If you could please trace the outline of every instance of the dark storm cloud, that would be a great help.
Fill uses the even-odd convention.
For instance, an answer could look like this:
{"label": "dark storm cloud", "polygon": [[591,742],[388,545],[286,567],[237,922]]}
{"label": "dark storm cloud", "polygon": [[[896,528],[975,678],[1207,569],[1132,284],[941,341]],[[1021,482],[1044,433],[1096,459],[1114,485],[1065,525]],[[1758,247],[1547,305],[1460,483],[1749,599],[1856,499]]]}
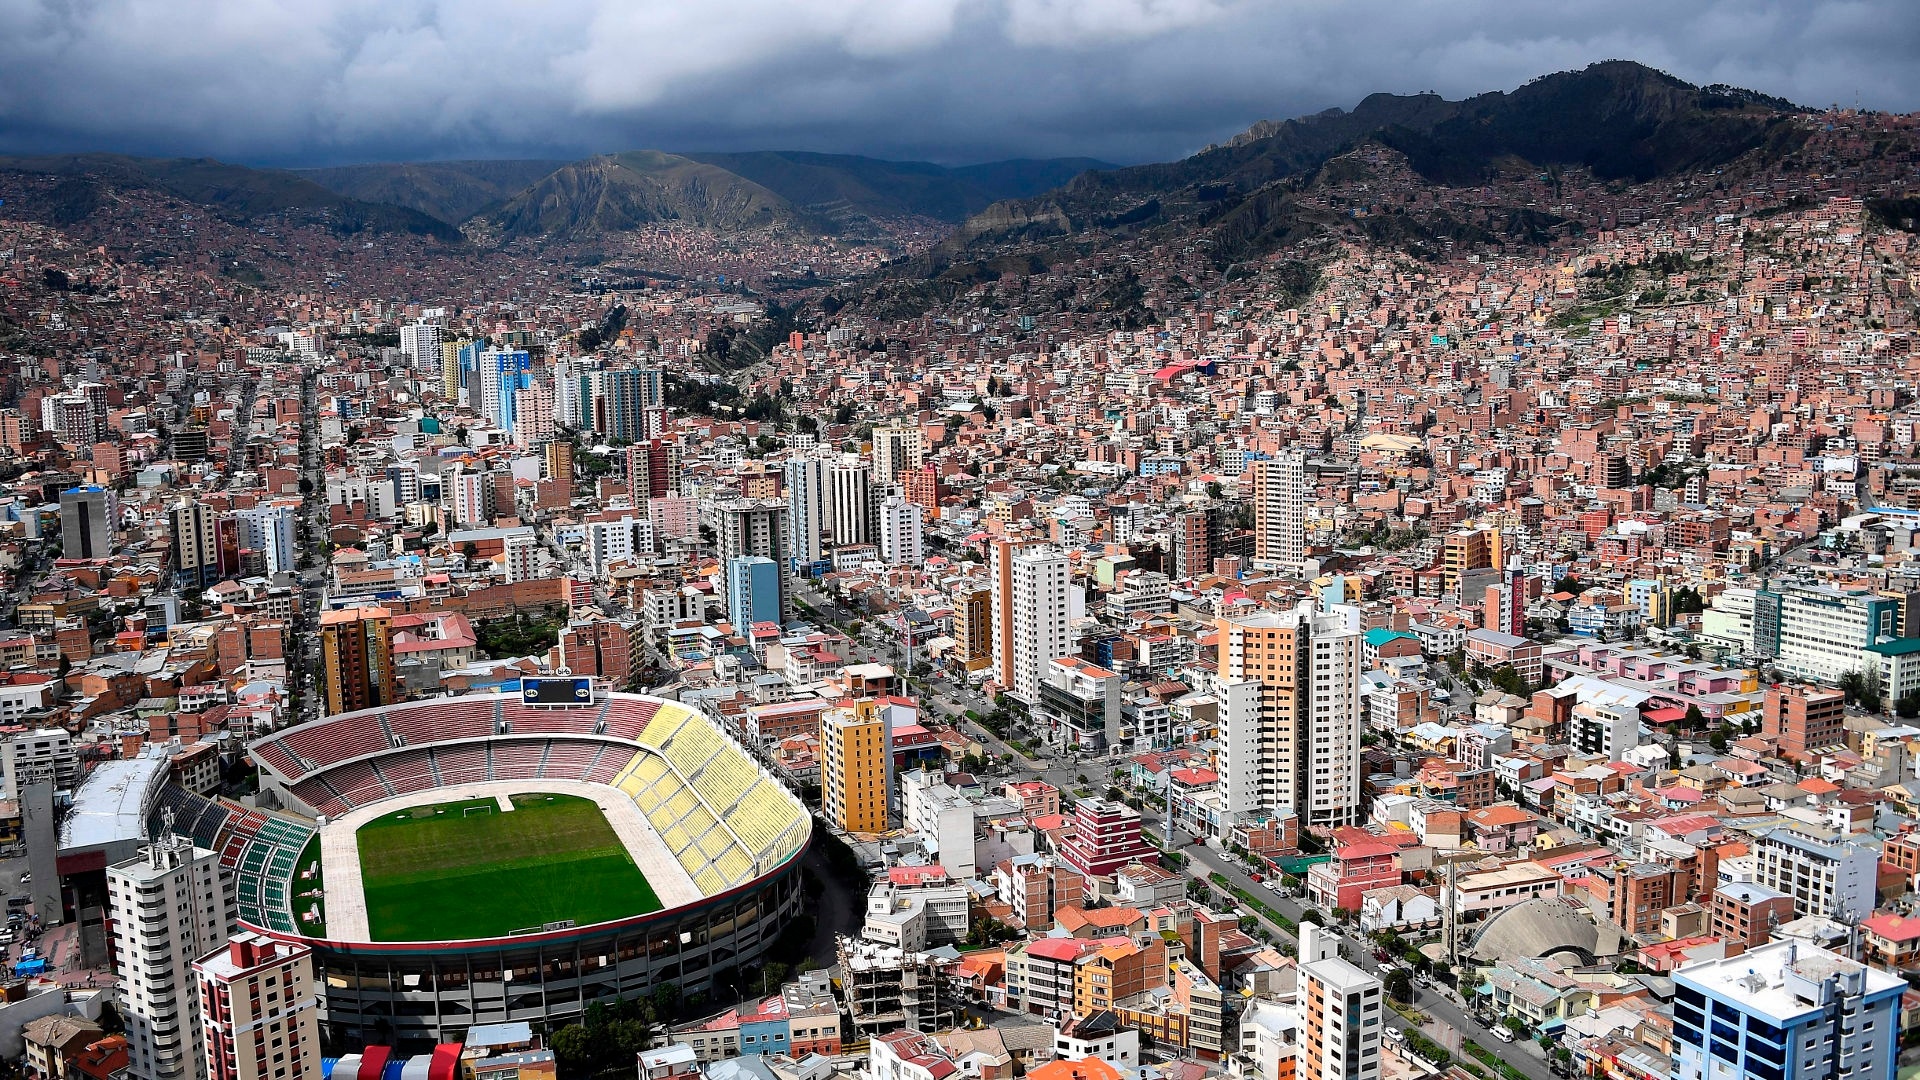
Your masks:
{"label": "dark storm cloud", "polygon": [[492,0],[0,0],[0,148],[10,151],[108,149],[284,163],[502,155],[550,156],[649,146],[683,149],[799,148],[960,161],[1078,153],[1125,161],[1176,157],[1257,121],[1352,105],[1368,92],[1437,90],[1450,97],[1512,87],[1533,76],[1609,58],[1634,58],[1695,82],[1735,83],[1813,105],[1840,103],[1907,111],[1920,106],[1920,9],[1912,0],[1764,2],[1408,0],[566,0],[526,5]]}

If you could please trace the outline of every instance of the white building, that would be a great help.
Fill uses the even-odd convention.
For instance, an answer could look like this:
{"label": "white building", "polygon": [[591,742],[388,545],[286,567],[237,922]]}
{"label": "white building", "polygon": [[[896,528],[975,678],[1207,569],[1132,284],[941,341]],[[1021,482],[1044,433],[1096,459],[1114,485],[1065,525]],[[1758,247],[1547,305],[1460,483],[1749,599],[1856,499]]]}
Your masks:
{"label": "white building", "polygon": [[587,523],[586,545],[588,558],[593,574],[599,578],[605,578],[611,566],[639,555],[651,556],[655,549],[651,519],[643,516],[628,515],[612,521],[594,521]]}
{"label": "white building", "polygon": [[789,522],[792,558],[803,565],[818,562],[823,558],[823,535],[827,533],[828,510],[827,461],[819,456],[804,456],[790,459],[784,463],[784,483],[789,506]]}
{"label": "white building", "polygon": [[399,345],[401,353],[409,359],[411,366],[417,370],[438,372],[442,365],[442,328],[435,324],[422,322],[402,326],[399,333]]}
{"label": "white building", "polygon": [[1048,661],[1072,652],[1069,631],[1071,616],[1069,565],[1065,553],[1046,545],[1021,546],[1004,542],[992,546],[993,569],[990,601],[994,667],[1000,679],[1014,697],[1030,704],[1038,702],[1039,686]]}
{"label": "white building", "polygon": [[508,536],[503,541],[504,574],[506,582],[510,584],[539,578],[543,559],[543,553],[537,538],[530,534]]}
{"label": "white building", "polygon": [[237,515],[241,546],[262,552],[268,574],[293,573],[296,569],[295,540],[297,528],[297,502],[277,501],[240,510]]}
{"label": "white building", "polygon": [[1832,841],[1808,835],[1787,824],[1758,833],[1750,847],[1755,863],[1755,883],[1793,897],[1796,915],[1813,915],[1847,921],[1868,917],[1876,907],[1878,858],[1875,848],[1849,841]]}
{"label": "white building", "polygon": [[1627,751],[1639,745],[1640,713],[1637,704],[1631,705],[1593,701],[1580,703],[1573,708],[1569,720],[1569,742],[1579,754],[1604,756],[1609,762],[1620,762]]}
{"label": "white building", "polygon": [[142,849],[140,857],[107,867],[108,909],[113,926],[115,953],[120,965],[121,1001],[131,1057],[130,1075],[138,1080],[176,1080],[207,1075],[204,1037],[192,967],[195,960],[228,941],[235,928],[234,884],[215,852],[197,847],[184,837],[170,836]]}
{"label": "white building", "polygon": [[840,546],[870,543],[869,518],[872,511],[869,469],[866,463],[857,457],[849,456],[831,463],[828,468],[828,485],[829,507],[827,530],[832,544]]}
{"label": "white building", "polygon": [[1304,562],[1307,489],[1305,451],[1292,448],[1283,451],[1273,460],[1256,462],[1252,470],[1256,525],[1255,546],[1256,562],[1269,567],[1297,568]]}
{"label": "white building", "polygon": [[1217,720],[1220,737],[1218,760],[1223,819],[1230,822],[1268,805],[1263,784],[1262,748],[1263,744],[1262,683],[1256,679],[1217,676],[1213,682],[1213,695],[1217,703]]}
{"label": "white building", "polygon": [[[1864,589],[1842,589],[1824,585],[1792,583],[1775,590],[1756,593],[1754,623],[1755,653],[1775,657],[1775,667],[1791,677],[1832,684],[1861,666],[1861,650],[1879,640],[1898,636],[1899,601]],[[1768,631],[1777,610],[1777,634],[1770,639]]]}
{"label": "white building", "polygon": [[9,733],[0,744],[0,798],[17,801],[25,784],[40,776],[51,777],[57,790],[71,790],[78,777],[79,767],[78,752],[69,733],[59,727]]}
{"label": "white building", "polygon": [[971,894],[967,884],[941,876],[938,881],[904,884],[885,878],[875,882],[870,890],[862,936],[868,941],[912,952],[963,941],[969,930],[969,908]]}
{"label": "white building", "polygon": [[978,874],[975,852],[976,820],[975,806],[960,790],[946,783],[944,773],[916,770],[900,774],[902,824],[918,837],[926,851],[959,880],[970,880]]}
{"label": "white building", "polygon": [[1119,586],[1108,598],[1107,609],[1110,615],[1123,619],[1135,614],[1166,614],[1172,611],[1171,583],[1166,575],[1156,572],[1135,570],[1126,574]]}
{"label": "white building", "polygon": [[907,500],[903,495],[894,494],[884,498],[877,510],[878,542],[882,560],[891,566],[919,566],[924,560],[923,508]]}

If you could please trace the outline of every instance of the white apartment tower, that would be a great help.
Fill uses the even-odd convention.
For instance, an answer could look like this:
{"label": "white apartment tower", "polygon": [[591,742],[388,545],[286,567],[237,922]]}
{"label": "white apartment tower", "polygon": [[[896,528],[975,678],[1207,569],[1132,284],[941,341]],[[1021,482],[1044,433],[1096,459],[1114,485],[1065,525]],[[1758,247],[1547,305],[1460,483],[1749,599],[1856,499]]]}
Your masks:
{"label": "white apartment tower", "polygon": [[793,558],[801,563],[813,563],[823,558],[822,536],[826,531],[828,519],[827,461],[819,456],[803,456],[790,459],[784,463],[784,480],[787,494]]}
{"label": "white apartment tower", "polygon": [[400,352],[406,356],[414,369],[424,371],[438,371],[442,363],[442,328],[435,324],[423,322],[402,326],[399,335]]}
{"label": "white apartment tower", "polygon": [[1255,462],[1252,467],[1255,510],[1255,559],[1267,565],[1288,568],[1298,567],[1304,560],[1307,490],[1305,450],[1289,447],[1272,460]]}
{"label": "white apartment tower", "polygon": [[196,846],[187,838],[172,834],[142,849],[138,857],[107,868],[108,902],[121,981],[121,1001],[131,1057],[129,1074],[137,1080],[177,1080],[206,1075],[205,1045],[193,971],[194,961],[227,942],[235,929],[234,887],[230,872],[222,868],[217,853]]}
{"label": "white apartment tower", "polygon": [[882,560],[890,566],[919,566],[924,558],[923,507],[909,501],[902,494],[889,495],[881,504],[878,515],[879,545]]}
{"label": "white apartment tower", "polygon": [[1216,702],[1220,741],[1218,762],[1224,826],[1270,804],[1262,795],[1262,685],[1258,680],[1215,676],[1213,682],[1213,696]]}
{"label": "white apartment tower", "polygon": [[851,457],[833,462],[828,469],[829,508],[827,529],[831,542],[837,546],[869,543],[870,485],[869,468],[865,462]]}
{"label": "white apartment tower", "polygon": [[1069,631],[1071,615],[1069,563],[1064,553],[1053,547],[998,541],[992,547],[990,612],[993,632],[993,659],[998,680],[1017,698],[1030,704],[1038,700],[1040,682],[1051,660],[1070,654],[1072,647]]}
{"label": "white apartment tower", "polygon": [[921,467],[924,462],[925,448],[924,433],[918,425],[906,424],[874,428],[872,435],[873,461],[872,482],[881,485],[901,482],[906,474]]}

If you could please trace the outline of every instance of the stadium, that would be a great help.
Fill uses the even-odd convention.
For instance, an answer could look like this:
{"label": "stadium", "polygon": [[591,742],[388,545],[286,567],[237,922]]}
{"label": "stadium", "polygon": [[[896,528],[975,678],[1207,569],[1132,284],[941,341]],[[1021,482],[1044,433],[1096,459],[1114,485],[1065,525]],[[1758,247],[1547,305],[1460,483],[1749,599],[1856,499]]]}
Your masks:
{"label": "stadium", "polygon": [[249,748],[261,771],[262,803],[281,803],[288,812],[258,810],[169,788],[162,801],[174,828],[215,851],[234,875],[242,924],[314,948],[324,989],[322,1028],[336,1045],[387,1044],[405,1048],[459,1038],[473,1023],[563,1021],[593,1000],[647,993],[667,981],[688,992],[710,988],[713,972],[753,963],[800,908],[799,863],[812,834],[805,807],[705,716],[675,702],[640,695],[603,693],[586,680],[526,680],[522,694],[480,694],[335,715],[260,737]]}

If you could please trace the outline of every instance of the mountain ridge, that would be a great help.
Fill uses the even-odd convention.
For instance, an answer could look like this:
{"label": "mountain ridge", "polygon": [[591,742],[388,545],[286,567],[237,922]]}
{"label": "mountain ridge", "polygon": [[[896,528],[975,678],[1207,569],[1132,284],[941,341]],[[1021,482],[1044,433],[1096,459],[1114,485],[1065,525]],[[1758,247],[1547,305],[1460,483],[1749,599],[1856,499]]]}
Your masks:
{"label": "mountain ridge", "polygon": [[1051,237],[1072,236],[1116,221],[1139,225],[1219,213],[1221,204],[1246,200],[1270,185],[1309,174],[1334,157],[1372,140],[1403,153],[1419,175],[1435,183],[1462,183],[1485,175],[1501,161],[1589,168],[1600,178],[1633,181],[1723,163],[1780,135],[1795,107],[1781,99],[1728,87],[1698,87],[1633,61],[1606,61],[1581,70],[1543,75],[1511,91],[1494,91],[1453,102],[1433,94],[1371,94],[1350,110],[1332,109],[1294,119],[1261,121],[1229,140],[1181,160],[1086,173],[1049,193],[995,204],[973,217],[936,248],[935,260]]}

